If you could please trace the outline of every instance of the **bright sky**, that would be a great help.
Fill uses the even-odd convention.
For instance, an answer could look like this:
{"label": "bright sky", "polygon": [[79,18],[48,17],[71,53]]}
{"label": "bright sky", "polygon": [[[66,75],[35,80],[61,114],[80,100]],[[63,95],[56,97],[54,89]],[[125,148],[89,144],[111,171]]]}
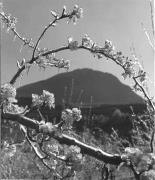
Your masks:
{"label": "bright sky", "polygon": [[[48,47],[49,49],[56,48],[66,45],[68,36],[73,36],[75,40],[80,40],[84,34],[87,34],[100,45],[102,45],[106,39],[112,40],[117,49],[122,51],[127,56],[131,56],[130,48],[134,46],[137,56],[142,63],[150,78],[153,82],[154,73],[153,75],[154,68],[153,63],[154,63],[153,52],[148,42],[141,25],[142,22],[152,38],[151,21],[149,0],[74,0],[70,1],[66,0],[5,0],[3,2],[4,10],[9,13],[18,18],[17,29],[20,34],[24,37],[31,38],[35,42],[45,26],[52,20],[52,16],[50,14],[50,10],[56,10],[57,12],[61,12],[64,5],[66,5],[68,10],[71,10],[75,4],[77,4],[84,9],[84,18],[78,21],[77,25],[73,25],[73,23],[67,24],[65,20],[61,21],[57,27],[48,31],[40,45],[42,47]],[[6,28],[3,28],[1,35],[2,42],[1,45],[1,71],[2,83],[9,81],[16,71],[17,71],[16,60],[22,60],[24,57],[27,61],[31,55],[31,51],[27,48],[24,48],[21,53],[19,51],[21,46],[21,42],[16,40],[14,43],[12,33],[6,34]],[[111,73],[118,77],[122,81],[129,84],[129,80],[124,81],[120,74],[122,72],[116,64],[103,58],[99,60],[95,58],[88,52],[81,50],[72,52],[68,51],[59,54],[60,57],[71,60],[71,66],[70,71],[79,68],[90,68]],[[46,79],[58,73],[64,72],[64,70],[59,71],[54,68],[50,68],[45,71],[39,71],[38,68],[34,67],[30,70],[29,76],[25,75],[22,80],[17,82],[17,86],[26,84],[40,80]]]}

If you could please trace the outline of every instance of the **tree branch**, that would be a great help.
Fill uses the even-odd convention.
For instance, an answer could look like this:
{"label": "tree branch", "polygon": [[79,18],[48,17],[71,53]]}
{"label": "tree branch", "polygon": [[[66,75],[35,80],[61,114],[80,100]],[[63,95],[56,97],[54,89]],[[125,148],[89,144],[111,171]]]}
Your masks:
{"label": "tree branch", "polygon": [[[113,57],[113,55],[105,53],[102,48],[98,48],[100,49],[94,51],[92,48],[89,48],[82,45],[81,45],[77,47],[77,51],[79,49],[84,49],[90,51],[92,53],[99,53],[110,59],[116,63],[118,65],[125,71],[126,70],[124,66],[120,63],[118,62],[116,58]],[[136,77],[132,76],[133,81],[136,83],[143,93],[145,98],[147,99],[149,103],[153,110],[154,111],[155,111],[155,107],[153,103],[149,97],[149,96],[145,90],[140,84],[137,80]],[[59,52],[61,51],[70,49],[69,46],[66,46],[53,50],[48,51],[42,54],[42,56],[46,56],[53,53]],[[25,65],[20,69],[19,69],[10,82],[10,84],[14,84],[16,80],[20,75],[25,68],[26,67]],[[27,63],[31,64],[36,61],[39,57],[40,56],[36,56]]]}
{"label": "tree branch", "polygon": [[23,126],[21,124],[20,128],[21,126],[21,129],[30,145],[33,149],[35,153],[40,160],[46,168],[54,173],[57,177],[61,179],[62,178],[58,172],[53,168],[49,166],[47,162],[45,160],[46,156],[42,151],[41,153],[36,145],[36,143],[32,142],[29,138],[27,133],[27,129]]}
{"label": "tree branch", "polygon": [[[14,41],[16,37],[23,42],[23,45],[29,45],[27,46],[33,49],[34,49],[34,44],[31,40],[30,38],[28,41],[28,39],[21,36],[16,30],[16,28],[10,28],[10,29],[12,32],[14,36]],[[4,18],[5,21],[9,21],[8,20],[4,13],[0,12],[0,16],[3,18]]]}
{"label": "tree branch", "polygon": [[[24,65],[19,69],[18,70],[11,80],[10,79],[10,84],[12,84],[13,85],[20,76],[22,72],[26,69],[26,65]],[[42,54],[42,56],[48,56],[46,55],[50,54],[58,52],[69,49],[69,47],[67,46],[66,46],[53,50],[47,52]],[[38,56],[35,57],[26,63],[28,64],[32,64],[40,57]]]}
{"label": "tree branch", "polygon": [[[57,133],[53,132],[45,132],[53,138],[57,140],[60,144],[73,145],[77,146],[81,148],[81,153],[84,154],[91,156],[97,159],[106,163],[114,164],[115,165],[119,165],[119,164],[124,161],[122,160],[120,155],[115,155],[108,153],[105,152],[98,148],[93,147],[82,142],[81,142],[78,140],[65,134],[61,134],[61,135]],[[41,124],[36,120],[35,120],[28,118],[25,116],[19,114],[15,114],[5,113],[7,114],[2,114],[2,118],[12,120],[10,121],[15,121],[23,125],[32,129],[34,129],[39,132],[40,130],[39,131]]]}
{"label": "tree branch", "polygon": [[34,59],[35,51],[38,46],[41,39],[44,35],[47,30],[51,27],[55,25],[54,24],[58,21],[62,19],[67,18],[70,16],[68,15],[64,15],[62,12],[62,14],[59,18],[57,15],[53,21],[49,23],[49,25],[45,27],[45,28],[39,37],[34,47],[34,49],[32,55],[32,59]]}
{"label": "tree branch", "polygon": [[151,139],[150,143],[151,153],[154,153],[154,145],[155,141],[154,143],[155,134],[155,130],[153,128],[153,131],[151,135]]}

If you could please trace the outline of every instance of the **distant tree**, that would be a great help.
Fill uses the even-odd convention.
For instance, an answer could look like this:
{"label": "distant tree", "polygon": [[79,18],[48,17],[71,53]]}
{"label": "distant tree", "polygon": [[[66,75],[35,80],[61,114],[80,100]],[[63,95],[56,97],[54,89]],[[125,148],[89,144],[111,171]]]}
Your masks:
{"label": "distant tree", "polygon": [[112,118],[117,120],[120,119],[121,119],[122,115],[123,115],[120,109],[115,109],[113,113],[112,114]]}

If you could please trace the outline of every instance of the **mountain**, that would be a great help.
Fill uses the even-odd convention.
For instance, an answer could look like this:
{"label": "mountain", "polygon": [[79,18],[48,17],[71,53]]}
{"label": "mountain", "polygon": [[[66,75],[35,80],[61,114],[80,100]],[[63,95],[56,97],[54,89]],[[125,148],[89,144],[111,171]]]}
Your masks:
{"label": "mountain", "polygon": [[143,99],[132,91],[132,89],[128,86],[121,83],[115,76],[111,74],[93,70],[89,69],[78,69],[73,71],[59,74],[52,77],[46,80],[41,81],[27,85],[21,87],[17,90],[19,99],[20,98],[30,98],[32,93],[37,94],[42,94],[42,90],[46,90],[51,92],[55,94],[56,102],[56,104],[62,104],[62,99],[64,99],[69,102],[74,103],[78,103],[82,102],[85,104],[90,104],[91,100],[93,104],[101,105],[99,104],[126,104],[143,103]]}

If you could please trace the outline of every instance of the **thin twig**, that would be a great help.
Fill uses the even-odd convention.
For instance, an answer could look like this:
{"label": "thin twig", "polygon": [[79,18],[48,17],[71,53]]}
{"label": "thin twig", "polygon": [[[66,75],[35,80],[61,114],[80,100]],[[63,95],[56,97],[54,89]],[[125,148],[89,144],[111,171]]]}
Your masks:
{"label": "thin twig", "polygon": [[57,15],[53,21],[49,23],[49,25],[45,27],[45,28],[39,37],[34,47],[33,54],[32,55],[32,59],[34,59],[34,57],[36,49],[38,46],[41,39],[41,37],[42,39],[45,33],[50,27],[54,26],[54,24],[58,21],[62,19],[70,17],[68,16],[70,15],[66,15],[62,14],[59,18]]}
{"label": "thin twig", "polygon": [[33,149],[35,153],[40,160],[43,164],[48,170],[53,171],[56,176],[61,179],[62,178],[58,172],[56,172],[56,170],[48,165],[45,160],[46,156],[45,154],[41,154],[44,152],[40,153],[42,152],[39,152],[39,150],[36,145],[36,143],[32,142],[29,138],[27,134],[27,131],[25,127],[21,125],[20,128],[21,126],[22,131],[24,134],[27,140]]}
{"label": "thin twig", "polygon": [[150,144],[151,152],[152,154],[154,151],[154,145],[155,141],[154,143],[155,132],[153,128],[153,132],[152,132]]}
{"label": "thin twig", "polygon": [[[155,31],[154,20],[154,15],[153,8],[153,4],[152,0],[149,0],[150,7],[151,15],[151,22],[152,26],[153,36],[155,35]],[[154,36],[154,38],[155,38],[155,37]]]}
{"label": "thin twig", "polygon": [[[20,76],[22,72],[26,69],[26,65],[24,65],[19,69],[18,70],[11,80],[10,79],[10,84],[12,84],[13,85]],[[43,53],[42,56],[48,56],[46,55],[54,53],[69,49],[69,47],[67,46],[66,46],[53,50]],[[35,57],[29,61],[25,62],[28,64],[32,64],[40,57],[38,56]]]}
{"label": "thin twig", "polygon": [[[16,30],[15,28],[12,28],[10,29],[14,35],[14,39],[16,37],[23,42],[23,45],[29,45],[27,46],[31,48],[34,49],[34,44],[31,40],[31,38],[28,42],[27,39],[28,38],[23,38]],[[6,21],[7,19],[3,13],[1,12],[0,11],[0,16],[2,16]],[[38,48],[37,50],[39,51]]]}
{"label": "thin twig", "polygon": [[150,45],[154,52],[155,50],[155,46],[152,42],[150,38],[150,36],[147,31],[144,27],[142,23],[142,27],[148,41]]}

